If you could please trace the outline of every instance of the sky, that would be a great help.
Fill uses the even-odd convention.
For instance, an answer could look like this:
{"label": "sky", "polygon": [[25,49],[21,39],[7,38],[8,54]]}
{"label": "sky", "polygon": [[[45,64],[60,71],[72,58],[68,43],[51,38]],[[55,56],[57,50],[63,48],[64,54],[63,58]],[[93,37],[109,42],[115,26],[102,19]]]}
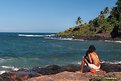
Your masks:
{"label": "sky", "polygon": [[75,22],[77,18],[77,17],[81,17],[84,23],[87,22],[89,22],[89,20],[93,19],[98,16],[103,9],[108,6],[109,7],[111,8],[114,7],[117,0],[0,0],[0,32],[43,32],[47,33],[48,32],[55,33],[63,31],[71,27],[76,25]]}

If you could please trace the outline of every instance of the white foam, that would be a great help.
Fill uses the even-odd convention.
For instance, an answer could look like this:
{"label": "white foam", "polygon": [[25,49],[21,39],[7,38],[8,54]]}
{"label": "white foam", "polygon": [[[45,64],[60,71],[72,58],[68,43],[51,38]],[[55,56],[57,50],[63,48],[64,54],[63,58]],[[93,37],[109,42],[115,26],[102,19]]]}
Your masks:
{"label": "white foam", "polygon": [[121,41],[115,41],[109,40],[105,40],[105,42],[112,42],[121,43]]}
{"label": "white foam", "polygon": [[48,37],[55,36],[55,34],[42,35],[38,35],[26,34],[18,34],[18,36],[27,37]]}
{"label": "white foam", "polygon": [[82,39],[77,39],[69,38],[57,37],[44,37],[47,39],[60,40],[69,40],[73,41],[71,40],[80,41],[86,41]]}
{"label": "white foam", "polygon": [[115,42],[110,40],[109,40],[105,40],[105,42]]}
{"label": "white foam", "polygon": [[76,63],[80,65],[81,65],[81,61],[79,62]]}
{"label": "white foam", "polygon": [[60,40],[72,40],[72,38],[68,38],[56,37],[46,37],[44,38],[49,39]]}
{"label": "white foam", "polygon": [[74,39],[72,40],[84,41],[86,40],[83,39]]}
{"label": "white foam", "polygon": [[0,71],[0,74],[2,74],[8,71]]}
{"label": "white foam", "polygon": [[116,41],[114,42],[121,43],[121,41]]}
{"label": "white foam", "polygon": [[[108,61],[101,61],[101,63],[105,63],[114,64],[121,64],[121,61],[116,61],[112,62]],[[81,64],[81,60],[80,62],[77,62],[77,64]]]}
{"label": "white foam", "polygon": [[71,38],[62,38],[59,40],[74,40]]}
{"label": "white foam", "polygon": [[47,39],[60,40],[72,40],[81,41],[85,41],[82,39],[73,39],[74,36],[70,37],[64,37],[66,38],[62,37],[56,37],[55,34],[42,35],[38,35],[26,34],[18,34],[18,36],[23,37],[45,37],[43,38]]}
{"label": "white foam", "polygon": [[107,61],[103,61],[100,63],[104,63],[115,64],[121,64],[121,61],[112,61],[114,62]]}
{"label": "white foam", "polygon": [[16,68],[12,66],[0,66],[1,72],[0,70],[0,74],[2,74],[9,71],[16,71],[20,69],[18,68]]}
{"label": "white foam", "polygon": [[18,68],[16,68],[12,66],[1,66],[2,68],[9,69],[16,71],[20,69]]}

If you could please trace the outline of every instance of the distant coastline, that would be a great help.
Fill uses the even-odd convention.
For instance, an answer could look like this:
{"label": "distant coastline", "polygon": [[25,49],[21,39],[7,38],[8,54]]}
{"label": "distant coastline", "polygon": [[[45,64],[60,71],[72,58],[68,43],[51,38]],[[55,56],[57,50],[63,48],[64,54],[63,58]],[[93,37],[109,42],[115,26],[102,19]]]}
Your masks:
{"label": "distant coastline", "polygon": [[78,39],[91,40],[115,40],[120,41],[121,39],[121,14],[120,7],[121,7],[120,3],[121,1],[119,0],[116,2],[116,6],[111,9],[109,7],[105,7],[104,10],[100,11],[100,13],[97,17],[93,19],[88,22],[84,23],[81,17],[79,17],[77,18],[75,24],[77,25],[72,27],[71,27],[61,32],[57,33],[57,36],[74,36],[74,39]]}
{"label": "distant coastline", "polygon": [[121,38],[115,38],[107,37],[95,36],[74,36],[73,39],[77,39],[90,40],[104,40],[117,41],[121,41]]}
{"label": "distant coastline", "polygon": [[104,40],[117,41],[121,41],[121,37],[112,38],[110,35],[106,36],[104,34],[96,35],[82,36],[68,36],[62,35],[58,35],[58,34],[57,32],[56,36],[59,37],[71,38],[75,40]]}

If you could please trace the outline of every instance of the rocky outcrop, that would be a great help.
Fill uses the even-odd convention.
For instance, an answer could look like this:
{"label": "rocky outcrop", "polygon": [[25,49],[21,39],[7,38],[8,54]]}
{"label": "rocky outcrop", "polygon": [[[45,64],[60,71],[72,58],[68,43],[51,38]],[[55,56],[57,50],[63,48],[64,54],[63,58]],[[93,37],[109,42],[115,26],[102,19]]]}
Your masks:
{"label": "rocky outcrop", "polygon": [[46,67],[42,68],[38,67],[34,67],[34,68],[28,70],[24,69],[21,69],[17,71],[13,71],[0,75],[0,81],[87,81],[91,80],[89,81],[93,80],[92,81],[96,78],[94,77],[101,77],[105,78],[106,77],[111,78],[107,76],[111,76],[110,75],[114,78],[121,78],[121,76],[118,75],[121,75],[121,64],[115,64],[103,63],[102,62],[101,67],[102,70],[98,72],[94,73],[84,71],[84,73],[80,73],[79,71],[80,69],[80,65],[76,65],[72,64],[63,66],[54,65],[50,65]]}
{"label": "rocky outcrop", "polygon": [[94,73],[87,72],[85,73],[80,73],[79,71],[73,72],[69,72],[65,71],[54,75],[44,75],[39,77],[33,78],[26,80],[27,81],[120,81],[121,79],[121,75],[120,77],[121,73],[121,72],[113,72],[107,73],[103,71],[98,72]]}

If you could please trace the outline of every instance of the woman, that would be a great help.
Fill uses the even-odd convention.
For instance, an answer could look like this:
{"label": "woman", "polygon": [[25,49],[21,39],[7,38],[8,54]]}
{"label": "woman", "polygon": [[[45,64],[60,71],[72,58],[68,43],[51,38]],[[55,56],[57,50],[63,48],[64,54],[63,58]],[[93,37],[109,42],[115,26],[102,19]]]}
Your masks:
{"label": "woman", "polygon": [[94,45],[90,45],[88,50],[87,51],[85,56],[83,56],[82,60],[81,67],[80,71],[83,72],[84,65],[86,64],[89,68],[89,70],[94,69],[97,71],[100,69],[100,61],[98,56],[95,50],[96,50],[95,46]]}

